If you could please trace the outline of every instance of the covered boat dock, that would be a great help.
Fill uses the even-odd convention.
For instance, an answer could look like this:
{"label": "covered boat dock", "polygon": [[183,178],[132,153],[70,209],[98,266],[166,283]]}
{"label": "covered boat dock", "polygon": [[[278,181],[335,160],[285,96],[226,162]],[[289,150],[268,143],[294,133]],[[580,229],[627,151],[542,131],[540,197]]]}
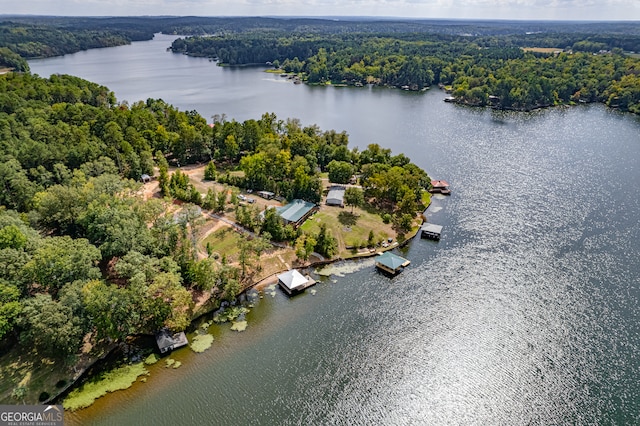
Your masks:
{"label": "covered boat dock", "polygon": [[434,193],[440,193],[444,195],[450,195],[451,193],[448,182],[444,180],[432,180],[431,183],[431,188],[429,192]]}
{"label": "covered boat dock", "polygon": [[188,341],[186,336],[184,332],[173,333],[167,329],[163,329],[156,334],[156,342],[161,353],[165,353],[174,349],[187,345]]}
{"label": "covered boat dock", "polygon": [[400,272],[407,266],[410,264],[410,261],[404,258],[389,252],[382,253],[376,258],[375,265],[378,269],[391,274],[394,275]]}
{"label": "covered boat dock", "polygon": [[293,269],[278,275],[278,284],[289,296],[299,293],[303,291],[307,288],[316,284],[316,281],[308,275],[304,276],[297,270]]}
{"label": "covered boat dock", "polygon": [[434,240],[439,240],[441,236],[442,230],[442,226],[430,223],[424,223],[421,228],[421,238],[433,239]]}

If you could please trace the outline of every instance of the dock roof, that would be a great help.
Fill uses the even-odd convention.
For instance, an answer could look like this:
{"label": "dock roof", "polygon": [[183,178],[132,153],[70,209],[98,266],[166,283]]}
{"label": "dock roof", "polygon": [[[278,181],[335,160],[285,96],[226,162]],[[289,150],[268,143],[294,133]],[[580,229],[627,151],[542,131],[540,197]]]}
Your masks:
{"label": "dock roof", "polygon": [[186,336],[184,332],[173,333],[166,329],[164,329],[156,334],[156,341],[161,354],[171,350],[187,345],[188,341]]}
{"label": "dock roof", "polygon": [[315,204],[299,199],[295,199],[290,203],[284,206],[276,208],[278,213],[285,221],[290,222],[296,223],[311,211],[315,206]]}
{"label": "dock roof", "polygon": [[304,276],[297,270],[293,269],[278,275],[278,280],[291,291],[294,291],[304,289],[308,281],[308,279]]}
{"label": "dock roof", "polygon": [[376,257],[376,262],[390,269],[395,270],[408,265],[410,261],[402,257],[396,255],[390,252],[385,252]]}
{"label": "dock roof", "polygon": [[449,183],[447,181],[443,180],[433,180],[432,179],[431,184],[433,187],[449,187]]}
{"label": "dock roof", "polygon": [[441,234],[443,228],[442,226],[430,223],[424,223],[421,229],[423,231],[436,234]]}

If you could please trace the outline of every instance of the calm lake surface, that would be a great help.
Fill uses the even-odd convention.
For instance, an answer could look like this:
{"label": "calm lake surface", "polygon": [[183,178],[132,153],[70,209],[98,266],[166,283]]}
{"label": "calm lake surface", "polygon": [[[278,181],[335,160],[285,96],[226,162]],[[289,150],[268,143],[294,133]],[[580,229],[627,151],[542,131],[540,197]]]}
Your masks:
{"label": "calm lake surface", "polygon": [[207,60],[165,52],[173,37],[159,35],[152,41],[30,62],[32,71],[46,77],[52,73],[73,74],[108,86],[122,102],[160,98],[184,110],[196,110],[207,118],[221,113],[240,121],[274,111],[279,118],[298,117],[304,125],[317,124],[323,130],[347,131],[353,147],[376,143],[405,154],[434,177],[449,180],[454,193],[449,197],[437,196],[426,214],[430,221],[445,226],[440,243],[416,239],[401,253],[413,263],[393,280],[374,272],[373,260],[335,265],[334,273],[305,294],[289,299],[277,289],[273,296],[267,292],[247,317],[249,325],[244,333],[231,332],[228,325],[210,327],[216,339],[210,350],[198,355],[186,348],[170,355],[184,364],[177,370],[164,368],[164,361],[152,367],[148,381],[102,398],[88,409],[64,415],[70,425],[208,425],[370,425],[459,425],[640,424],[640,324],[639,320],[640,280],[640,119],[595,105],[553,109],[529,113],[510,113],[460,107],[442,102],[444,94],[435,88],[422,94],[379,88],[324,88],[293,84],[258,68],[224,69]]}

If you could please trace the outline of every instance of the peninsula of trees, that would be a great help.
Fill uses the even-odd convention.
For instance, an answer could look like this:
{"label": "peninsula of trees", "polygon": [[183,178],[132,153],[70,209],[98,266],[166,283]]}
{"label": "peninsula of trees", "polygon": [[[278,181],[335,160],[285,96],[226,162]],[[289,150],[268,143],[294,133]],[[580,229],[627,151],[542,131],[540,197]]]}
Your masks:
{"label": "peninsula of trees", "polygon": [[[271,241],[282,241],[302,259],[315,250],[329,258],[336,254],[336,240],[325,227],[311,234],[284,224],[271,208],[261,217],[258,208],[238,202],[238,189],[268,190],[285,199],[300,198],[317,204],[322,194],[321,173],[335,182],[346,182],[359,173],[362,189],[351,190],[346,203],[359,206],[365,201],[400,229],[410,229],[431,179],[405,156],[373,144],[361,151],[349,148],[347,133],[302,126],[296,119],[282,120],[270,113],[241,123],[219,116],[211,126],[196,111],[180,111],[159,99],[120,104],[107,88],[75,77],[57,74],[46,79],[27,73],[0,74],[0,276],[0,347],[5,350],[18,343],[44,357],[71,363],[83,345],[120,341],[133,334],[153,333],[164,327],[183,331],[193,319],[196,294],[205,295],[213,306],[235,299],[248,279],[247,270],[251,262],[259,268],[260,255],[273,247]],[[199,256],[195,235],[203,215],[195,205],[222,215],[229,214],[254,237],[241,239],[237,263],[215,256]],[[178,166],[198,163],[208,164],[203,177],[225,187],[202,195]],[[157,176],[163,197],[142,197],[140,178],[145,175]],[[7,379],[0,394],[23,395],[24,389]],[[177,213],[174,207],[177,199],[188,202]]]}

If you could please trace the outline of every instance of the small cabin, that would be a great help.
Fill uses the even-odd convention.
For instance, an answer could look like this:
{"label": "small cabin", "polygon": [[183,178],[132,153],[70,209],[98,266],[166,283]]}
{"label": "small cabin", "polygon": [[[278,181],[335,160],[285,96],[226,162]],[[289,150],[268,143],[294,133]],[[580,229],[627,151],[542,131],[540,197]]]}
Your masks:
{"label": "small cabin", "polygon": [[313,285],[317,282],[308,275],[304,276],[297,270],[293,269],[278,275],[278,283],[281,288],[290,296],[301,292]]}
{"label": "small cabin", "polygon": [[429,223],[425,223],[421,228],[421,238],[425,238],[429,239],[438,240],[440,239],[443,227],[439,225]]}
{"label": "small cabin", "polygon": [[165,353],[188,344],[187,338],[184,332],[174,333],[170,332],[168,329],[164,329],[156,334],[156,341],[159,349],[161,353]]}
{"label": "small cabin", "polygon": [[341,186],[332,186],[329,190],[326,200],[326,204],[334,206],[344,207],[344,203],[345,187]]}
{"label": "small cabin", "polygon": [[402,271],[407,266],[410,264],[410,261],[402,257],[396,255],[390,252],[384,252],[377,257],[375,262],[375,266],[379,269],[390,274],[395,275]]}

